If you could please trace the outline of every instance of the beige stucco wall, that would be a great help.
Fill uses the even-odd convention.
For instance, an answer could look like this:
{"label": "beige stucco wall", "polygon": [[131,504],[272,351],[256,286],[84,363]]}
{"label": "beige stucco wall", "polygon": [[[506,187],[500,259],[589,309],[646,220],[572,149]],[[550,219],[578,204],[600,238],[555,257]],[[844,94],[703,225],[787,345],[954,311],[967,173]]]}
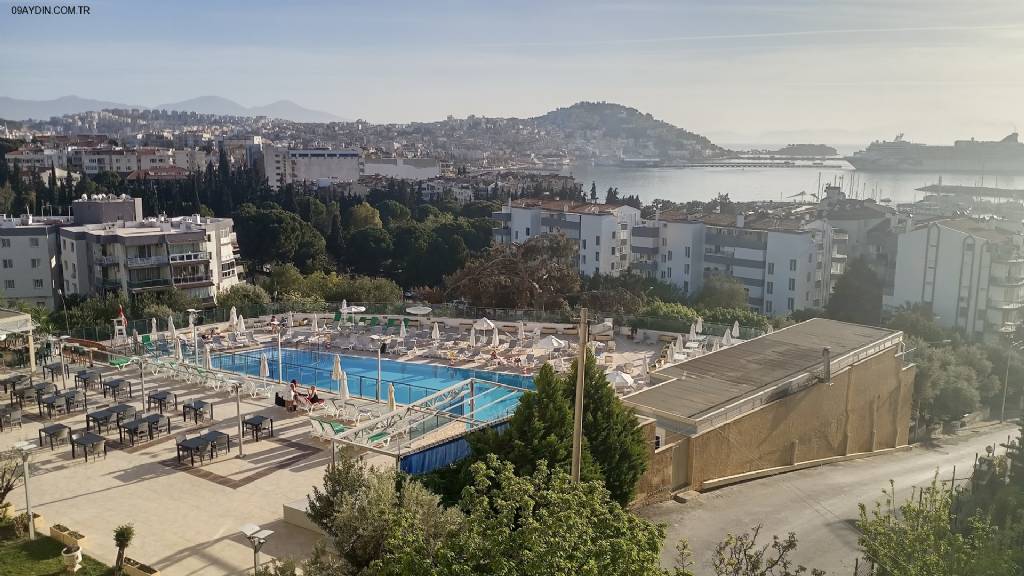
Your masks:
{"label": "beige stucco wall", "polygon": [[[766,405],[709,431],[662,448],[638,487],[638,493],[649,494],[668,488],[675,490],[687,486],[698,491],[708,481],[771,469],[782,469],[799,463],[907,445],[913,389],[914,367],[905,368],[894,347],[833,374],[831,383],[821,383]],[[665,457],[669,459],[667,475],[664,468]]]}

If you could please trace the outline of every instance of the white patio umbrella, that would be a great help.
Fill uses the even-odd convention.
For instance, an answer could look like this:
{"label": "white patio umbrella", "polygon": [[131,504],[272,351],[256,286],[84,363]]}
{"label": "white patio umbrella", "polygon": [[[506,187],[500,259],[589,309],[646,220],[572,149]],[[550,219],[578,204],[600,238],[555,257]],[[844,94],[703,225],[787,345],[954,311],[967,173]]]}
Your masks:
{"label": "white patio umbrella", "polygon": [[241,315],[239,315],[237,321],[236,332],[242,333],[245,332],[245,328],[244,317]]}
{"label": "white patio umbrella", "polygon": [[181,340],[175,337],[174,342],[175,340],[175,358],[180,361],[183,360],[183,356],[182,349]]}
{"label": "white patio umbrella", "polygon": [[698,317],[697,320],[697,325],[696,330],[698,334],[702,334],[704,330],[703,325],[703,321],[702,317]]}
{"label": "white patio umbrella", "polygon": [[733,338],[738,338],[740,334],[740,329],[739,325],[738,320],[736,322],[735,320],[731,330],[732,334],[731,334]]}
{"label": "white patio umbrella", "polygon": [[343,400],[348,400],[347,377],[341,366],[341,362],[340,355],[336,354],[335,353],[331,376],[331,379],[339,383],[339,394]]}
{"label": "white patio umbrella", "polygon": [[157,321],[155,317],[151,318],[151,329],[150,333],[151,335],[155,335],[158,331],[157,326]]}
{"label": "white patio umbrella", "polygon": [[399,338],[404,339],[406,338],[407,334],[407,332],[405,322],[403,318],[400,322],[399,335],[398,333]]}
{"label": "white patio umbrella", "polygon": [[341,320],[342,324],[347,323],[347,299],[343,299],[341,309],[338,310],[341,314]]}
{"label": "white patio umbrella", "polygon": [[471,328],[469,338],[469,342],[470,346],[476,346],[476,329],[475,325]]}
{"label": "white patio umbrella", "polygon": [[773,326],[769,325],[767,331],[768,334],[770,334],[774,332],[774,330]]}
{"label": "white patio umbrella", "polygon": [[394,384],[390,382],[389,386],[388,397],[388,407],[390,411],[394,411],[396,409],[395,392]]}
{"label": "white patio umbrella", "polygon": [[267,355],[265,354],[261,354],[259,372],[259,376],[262,378],[269,378],[269,365]]}
{"label": "white patio umbrella", "polygon": [[433,325],[431,335],[431,339],[436,342],[440,339],[440,334],[438,322],[434,322]]}
{"label": "white patio umbrella", "polygon": [[176,339],[176,330],[174,325],[173,314],[168,316],[168,330],[170,338]]}
{"label": "white patio umbrella", "polygon": [[212,360],[210,348],[207,346],[205,349],[205,369],[213,369],[212,363],[213,365]]}
{"label": "white patio umbrella", "polygon": [[541,326],[539,325],[537,326],[536,326],[533,332],[533,337],[536,338],[540,338],[542,333]]}
{"label": "white patio umbrella", "polygon": [[[292,329],[295,325],[294,317],[294,313],[291,311],[289,311],[288,318],[288,327]],[[314,317],[314,322],[315,320],[315,315]]]}
{"label": "white patio umbrella", "polygon": [[228,325],[228,329],[234,330],[236,326],[238,318],[237,310],[235,306],[231,306],[229,313]]}
{"label": "white patio umbrella", "polygon": [[632,376],[621,371],[614,370],[607,372],[606,376],[607,380],[614,388],[630,388],[635,384]]}
{"label": "white patio umbrella", "polygon": [[688,341],[695,341],[697,338],[697,326],[696,322],[691,323],[690,329],[687,338]]}
{"label": "white patio umbrella", "polygon": [[410,307],[406,309],[407,313],[415,315],[424,315],[429,314],[432,310],[432,308],[424,306],[413,306],[415,307]]}
{"label": "white patio umbrella", "polygon": [[731,335],[730,331],[726,331],[722,339],[721,343],[723,347],[731,346],[733,344]]}
{"label": "white patio umbrella", "polygon": [[499,335],[498,330],[496,327],[492,332],[491,347],[495,347],[499,346]]}
{"label": "white patio umbrella", "polygon": [[539,349],[548,350],[553,350],[562,348],[566,345],[566,341],[561,340],[551,335],[549,335],[537,342],[534,347]]}
{"label": "white patio umbrella", "polygon": [[475,322],[473,325],[474,328],[481,330],[492,330],[495,328],[495,324],[491,321],[485,317],[483,317]]}
{"label": "white patio umbrella", "polygon": [[524,340],[525,338],[525,326],[524,324],[521,320],[518,324],[517,338],[520,340]]}

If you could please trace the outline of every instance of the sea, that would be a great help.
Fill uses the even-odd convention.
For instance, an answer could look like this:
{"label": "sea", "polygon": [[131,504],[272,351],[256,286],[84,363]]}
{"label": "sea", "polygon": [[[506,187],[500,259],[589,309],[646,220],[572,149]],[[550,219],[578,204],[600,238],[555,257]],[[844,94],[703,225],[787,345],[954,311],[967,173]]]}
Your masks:
{"label": "sea", "polygon": [[926,196],[918,188],[936,183],[1007,188],[1024,188],[1024,175],[1004,175],[873,172],[858,171],[844,161],[831,161],[825,166],[811,166],[756,168],[727,167],[663,168],[640,168],[578,164],[565,167],[561,173],[573,175],[586,191],[595,183],[601,199],[609,187],[618,188],[620,195],[638,195],[644,203],[659,199],[681,202],[712,199],[718,194],[728,194],[733,201],[814,201],[812,196],[827,184],[839,185],[850,197],[875,199],[880,202],[894,204],[915,202]]}

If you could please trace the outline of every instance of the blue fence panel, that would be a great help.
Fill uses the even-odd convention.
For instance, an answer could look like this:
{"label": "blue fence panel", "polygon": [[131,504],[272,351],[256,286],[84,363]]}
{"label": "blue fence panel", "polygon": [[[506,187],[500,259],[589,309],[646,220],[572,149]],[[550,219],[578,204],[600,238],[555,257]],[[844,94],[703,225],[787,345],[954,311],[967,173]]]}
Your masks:
{"label": "blue fence panel", "polygon": [[[468,456],[470,452],[469,444],[464,434],[446,442],[428,447],[420,451],[404,454],[400,459],[400,470],[411,475],[418,475],[425,474],[450,465]],[[504,431],[508,426],[507,420],[491,426],[498,431]]]}

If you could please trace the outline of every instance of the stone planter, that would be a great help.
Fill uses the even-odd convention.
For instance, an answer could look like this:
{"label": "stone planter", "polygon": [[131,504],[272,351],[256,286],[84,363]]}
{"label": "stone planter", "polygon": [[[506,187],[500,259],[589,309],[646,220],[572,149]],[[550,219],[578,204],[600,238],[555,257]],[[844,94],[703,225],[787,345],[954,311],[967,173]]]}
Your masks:
{"label": "stone planter", "polygon": [[49,531],[50,537],[67,546],[76,546],[80,548],[84,547],[86,540],[85,536],[62,525],[57,524],[50,527]]}
{"label": "stone planter", "polygon": [[126,576],[160,576],[160,572],[153,568],[129,557],[125,557],[123,567],[123,574]]}
{"label": "stone planter", "polygon": [[76,573],[81,568],[82,556],[81,548],[77,546],[68,546],[63,549],[61,553],[63,564],[65,567],[65,572],[72,574]]}
{"label": "stone planter", "polygon": [[42,515],[37,513],[33,513],[33,527],[36,533],[43,533],[45,528],[45,524],[44,519]]}

